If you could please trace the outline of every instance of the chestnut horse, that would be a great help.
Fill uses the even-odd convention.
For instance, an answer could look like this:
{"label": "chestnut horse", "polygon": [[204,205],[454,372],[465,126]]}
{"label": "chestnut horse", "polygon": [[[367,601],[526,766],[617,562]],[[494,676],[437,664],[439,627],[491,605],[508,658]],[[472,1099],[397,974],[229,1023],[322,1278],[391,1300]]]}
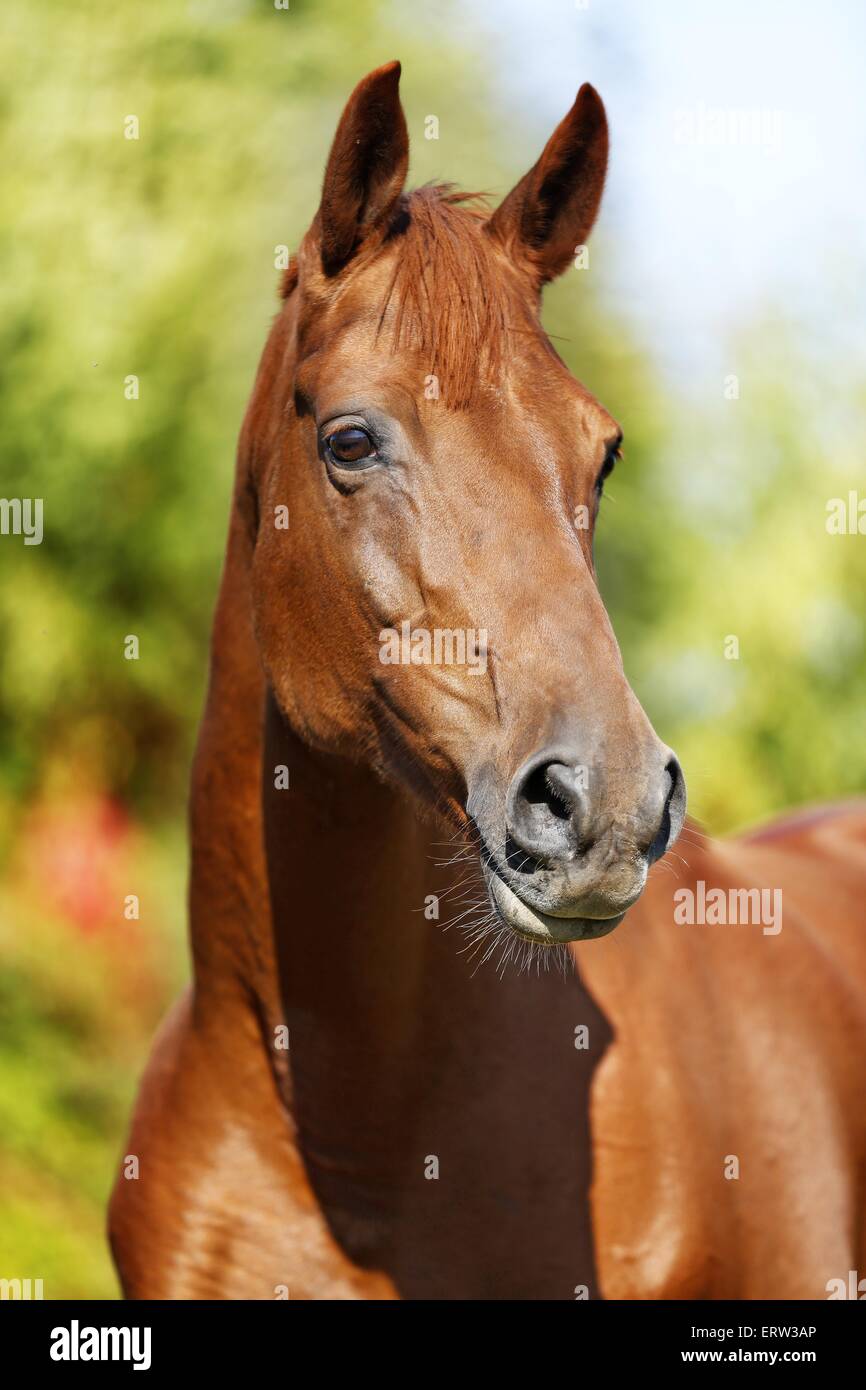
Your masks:
{"label": "chestnut horse", "polygon": [[861,805],[803,816],[751,837],[717,844],[687,830],[666,872],[648,873],[684,825],[684,777],[631,691],[596,583],[591,539],[604,479],[619,454],[620,427],[559,360],[539,324],[540,287],[569,267],[596,218],[608,159],[603,103],[586,85],[536,163],[493,214],[442,186],[404,192],[409,144],[394,62],[368,75],[351,96],[330,151],[319,210],[288,272],[241,435],[226,560],[214,626],[209,690],[191,784],[193,986],[162,1027],[141,1089],[124,1167],[111,1200],[110,1236],[125,1295],[136,1298],[826,1298],[831,1281],[865,1269],[866,813]]}

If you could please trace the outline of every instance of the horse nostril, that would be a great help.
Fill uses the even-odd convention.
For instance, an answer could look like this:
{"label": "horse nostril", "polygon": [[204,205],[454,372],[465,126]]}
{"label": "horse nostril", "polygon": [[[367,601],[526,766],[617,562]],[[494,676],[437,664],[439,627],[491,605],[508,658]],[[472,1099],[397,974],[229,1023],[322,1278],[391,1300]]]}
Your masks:
{"label": "horse nostril", "polygon": [[561,764],[554,763],[537,767],[530,775],[525,785],[523,794],[528,803],[534,806],[545,806],[553,817],[566,821],[570,819],[577,802],[570,781],[571,770]]}
{"label": "horse nostril", "polygon": [[508,819],[510,832],[514,840],[524,851],[541,860],[566,856],[581,848],[581,824],[585,817],[586,799],[582,769],[576,759],[566,761],[561,754],[552,752],[537,757],[524,766],[513,779],[508,798]]}
{"label": "horse nostril", "polygon": [[665,776],[670,780],[665,798],[661,822],[648,851],[648,860],[652,863],[661,858],[678,837],[683,823],[686,803],[685,782],[679,762],[675,756],[671,755],[665,767]]}
{"label": "horse nostril", "polygon": [[[577,753],[566,746],[553,746],[529,760],[513,778],[506,801],[507,840],[539,865],[581,861],[598,843],[601,831],[616,825],[616,805],[599,808],[597,782],[594,799],[587,785],[588,774]],[[635,776],[638,783],[635,805],[620,815],[640,854],[651,863],[663,856],[679,835],[685,815],[685,783],[678,761],[669,750],[663,750],[666,760],[661,774],[637,758]]]}

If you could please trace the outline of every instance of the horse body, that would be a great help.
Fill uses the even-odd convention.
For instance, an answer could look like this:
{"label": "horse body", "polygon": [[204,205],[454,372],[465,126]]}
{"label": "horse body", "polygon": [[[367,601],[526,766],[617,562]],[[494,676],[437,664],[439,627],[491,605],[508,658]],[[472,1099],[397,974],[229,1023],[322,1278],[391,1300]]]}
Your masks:
{"label": "horse body", "polygon": [[604,1290],[610,1297],[822,1298],[845,1270],[862,1268],[866,1238],[863,1204],[864,1156],[863,1083],[856,1056],[866,1037],[866,938],[863,931],[863,884],[866,871],[866,815],[862,806],[852,805],[782,822],[767,833],[725,842],[681,843],[676,887],[772,885],[780,889],[785,915],[778,935],[765,935],[761,924],[679,925],[671,919],[672,881],[654,877],[626,932],[580,952],[581,973],[611,1022],[617,1042],[602,1064],[591,1104],[597,1180],[592,1199]]}
{"label": "horse body", "polygon": [[[824,1297],[827,1282],[862,1266],[865,1135],[858,1061],[866,1041],[865,811],[854,808],[723,845],[690,835],[646,878],[683,823],[682,776],[627,687],[595,584],[588,539],[563,525],[577,497],[589,500],[613,424],[537,336],[519,286],[558,273],[596,214],[607,151],[603,112],[588,88],[488,229],[438,194],[401,202],[405,137],[393,65],[367,78],[352,98],[335,140],[320,207],[265,350],[241,438],[226,562],[214,626],[209,692],[194,768],[191,799],[193,988],[164,1025],[144,1079],[127,1150],[139,1158],[138,1179],[117,1179],[109,1228],[125,1294],[141,1298],[325,1298]],[[424,236],[437,238],[440,278],[500,274],[505,288],[467,328],[470,346],[511,325],[514,344],[478,367],[504,376],[475,399],[474,364],[444,317],[432,353],[453,410],[418,394],[431,345],[402,343]],[[370,649],[386,620],[417,613],[429,627],[491,628],[487,674],[370,665]],[[677,924],[672,892],[697,887],[782,890],[782,928]],[[466,902],[477,904],[479,949],[571,952],[574,971],[518,971],[470,960],[456,925]],[[495,447],[508,545],[488,536],[491,482],[473,465]],[[581,459],[577,482],[536,461],[565,456],[576,431]],[[384,321],[405,351],[398,364],[376,344]],[[292,530],[282,538],[267,520],[291,496]],[[574,739],[584,740],[592,790],[575,777]],[[371,438],[384,441],[365,476],[354,470]],[[575,627],[574,590],[592,639]],[[562,689],[577,686],[581,718]]]}
{"label": "horse body", "polygon": [[[198,920],[213,956],[245,954],[213,979],[206,967],[155,1049],[127,1151],[140,1155],[141,1178],[117,1183],[112,1223],[114,1248],[128,1297],[318,1298],[574,1298],[577,1293],[633,1298],[815,1298],[864,1261],[862,1059],[866,1028],[862,887],[866,865],[866,815],[850,809],[767,843],[685,844],[675,883],[773,883],[783,887],[786,920],[777,938],[749,925],[677,927],[671,919],[671,878],[659,872],[616,935],[574,948],[576,974],[474,971],[454,939],[417,912],[426,892],[442,892],[430,831],[380,785],[348,769],[327,784],[346,817],[347,847],[335,872],[309,802],[289,838],[283,800],[269,829],[281,849],[272,872],[279,960],[269,964],[269,927],[249,911],[268,897],[265,882],[234,887],[238,861],[254,863],[239,826],[227,835],[225,802],[206,801],[213,845],[195,859],[207,908]],[[231,812],[255,841],[260,833],[258,763],[233,788]],[[272,1019],[286,1018],[289,1052],[273,1052]],[[269,733],[283,762],[287,733],[280,726]],[[579,1026],[587,1025],[589,1047],[574,1047]],[[425,1177],[431,1155],[438,1160],[438,1178]],[[732,1154],[740,1174],[725,1177]]]}

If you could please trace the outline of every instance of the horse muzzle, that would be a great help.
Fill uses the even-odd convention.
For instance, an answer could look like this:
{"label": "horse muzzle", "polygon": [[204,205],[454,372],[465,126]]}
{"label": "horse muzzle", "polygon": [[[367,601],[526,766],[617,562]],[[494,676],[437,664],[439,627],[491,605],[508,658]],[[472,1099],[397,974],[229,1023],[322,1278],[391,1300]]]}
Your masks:
{"label": "horse muzzle", "polygon": [[[501,920],[521,938],[543,945],[600,938],[615,929],[644,890],[649,867],[666,852],[681,830],[685,809],[685,784],[677,761],[668,749],[656,742],[647,758],[635,760],[626,777],[596,771],[587,780],[573,751],[562,746],[550,747],[532,757],[515,773],[505,797],[504,822],[493,839],[484,833],[484,816],[476,817],[486,845],[480,857],[490,901]],[[490,852],[493,843],[502,843],[502,855]]]}

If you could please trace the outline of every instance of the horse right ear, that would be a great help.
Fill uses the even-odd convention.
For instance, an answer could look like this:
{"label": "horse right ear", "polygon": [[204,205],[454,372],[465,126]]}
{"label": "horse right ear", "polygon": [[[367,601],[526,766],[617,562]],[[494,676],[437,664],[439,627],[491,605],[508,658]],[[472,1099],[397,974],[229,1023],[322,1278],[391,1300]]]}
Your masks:
{"label": "horse right ear", "polygon": [[317,219],[323,269],[328,276],[337,273],[372,232],[385,229],[404,186],[408,167],[408,130],[399,97],[400,62],[394,61],[374,70],[361,81],[351,95],[339,123],[326,168],[320,207]]}

